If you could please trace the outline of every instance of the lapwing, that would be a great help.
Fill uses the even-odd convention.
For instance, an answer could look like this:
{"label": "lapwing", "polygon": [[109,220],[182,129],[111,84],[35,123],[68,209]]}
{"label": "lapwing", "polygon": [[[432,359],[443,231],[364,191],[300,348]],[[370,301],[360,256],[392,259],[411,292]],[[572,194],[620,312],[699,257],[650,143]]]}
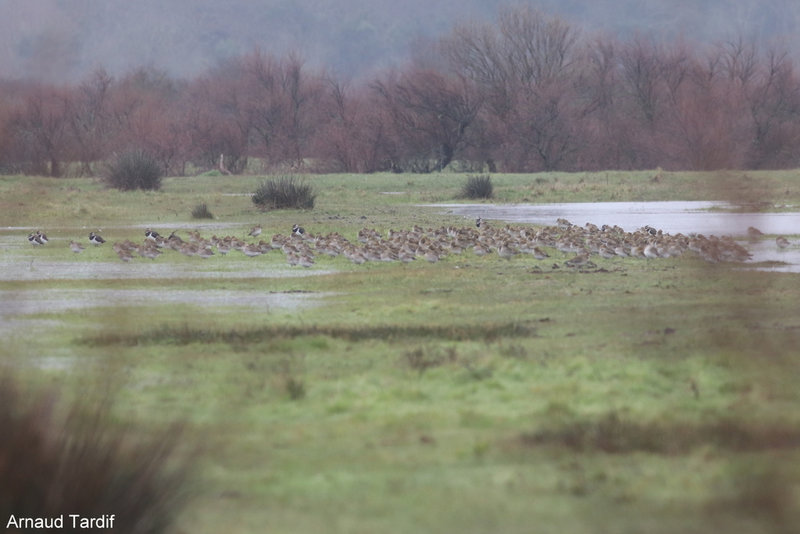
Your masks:
{"label": "lapwing", "polygon": [[161,237],[160,234],[155,231],[154,231],[149,228],[147,228],[145,232],[145,238],[152,241],[156,241]]}
{"label": "lapwing", "polygon": [[32,245],[37,246],[43,245],[44,243],[41,239],[38,233],[32,233],[28,235],[28,240]]}
{"label": "lapwing", "polygon": [[96,246],[98,246],[104,243],[105,243],[105,239],[98,235],[93,232],[92,231],[89,235],[89,239],[90,243]]}
{"label": "lapwing", "polygon": [[304,236],[305,232],[305,229],[296,224],[294,224],[292,230],[292,234],[298,236]]}

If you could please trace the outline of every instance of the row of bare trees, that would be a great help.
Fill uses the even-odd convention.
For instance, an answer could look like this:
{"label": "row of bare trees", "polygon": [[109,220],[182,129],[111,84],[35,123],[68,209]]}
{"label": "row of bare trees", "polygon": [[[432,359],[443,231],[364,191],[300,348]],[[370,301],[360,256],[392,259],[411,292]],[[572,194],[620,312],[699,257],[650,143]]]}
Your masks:
{"label": "row of bare trees", "polygon": [[366,81],[350,83],[309,67],[296,55],[277,57],[258,51],[232,59],[191,80],[176,80],[154,69],[141,69],[116,79],[99,69],[78,86],[55,86],[36,82],[0,81],[0,171],[61,175],[69,165],[70,172],[93,174],[97,164],[128,148],[144,149],[157,157],[169,174],[185,174],[188,164],[213,169],[222,153],[231,172],[242,172],[253,157],[270,167],[299,168],[309,171],[373,172],[382,170],[428,172],[454,166],[464,169],[514,172],[643,168],[694,169],[796,167],[800,162],[800,82],[788,53],[762,48],[742,37],[699,50],[684,42],[660,43],[642,36],[623,41],[609,37],[585,36],[572,25],[526,6],[504,9],[495,23],[460,25],[403,66]]}

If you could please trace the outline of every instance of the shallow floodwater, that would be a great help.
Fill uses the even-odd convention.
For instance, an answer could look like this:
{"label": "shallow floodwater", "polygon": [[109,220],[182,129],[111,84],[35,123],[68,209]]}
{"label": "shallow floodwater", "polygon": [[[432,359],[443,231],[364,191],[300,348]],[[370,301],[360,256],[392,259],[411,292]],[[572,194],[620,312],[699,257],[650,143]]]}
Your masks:
{"label": "shallow floodwater", "polygon": [[[71,280],[88,280],[183,279],[188,278],[197,279],[288,278],[329,274],[335,271],[316,268],[306,269],[288,266],[285,262],[264,261],[267,257],[248,258],[235,250],[226,256],[217,255],[209,259],[193,258],[182,261],[146,260],[138,257],[128,263],[117,260],[115,255],[108,250],[96,251],[86,241],[82,241],[89,249],[77,256],[69,248],[69,241],[77,232],[66,229],[54,229],[49,232],[50,242],[46,245],[49,255],[40,254],[45,250],[34,249],[25,239],[31,229],[11,228],[0,228],[0,281]],[[94,261],[84,261],[86,254],[105,253],[105,259]],[[218,226],[200,228],[208,233],[219,228]],[[277,258],[280,252],[272,252],[271,258]],[[62,250],[62,254],[53,254],[53,250]],[[141,228],[138,226],[127,226],[126,228]],[[167,254],[179,254],[167,250]]]}
{"label": "shallow floodwater", "polygon": [[27,332],[37,328],[50,328],[58,325],[60,321],[35,319],[29,319],[30,315],[45,313],[62,313],[91,308],[181,304],[200,306],[245,308],[261,312],[302,309],[318,305],[324,295],[319,293],[287,293],[250,290],[188,290],[159,288],[155,289],[82,289],[78,290],[58,289],[47,289],[39,292],[18,290],[0,291],[0,335],[13,334],[15,330]]}
{"label": "shallow floodwater", "polygon": [[[724,211],[732,206],[724,202],[712,201],[667,201],[663,202],[623,202],[496,205],[488,204],[435,204],[434,207],[446,208],[448,212],[471,219],[480,218],[511,223],[525,223],[543,225],[557,225],[557,219],[562,218],[581,226],[590,223],[600,226],[604,224],[619,226],[629,232],[648,225],[668,233],[728,235],[740,239],[746,238],[748,227],[755,227],[765,234],[794,236],[800,233],[800,213],[744,213]],[[764,268],[771,271],[800,272],[800,238],[790,238],[792,245],[785,249],[777,248],[774,239],[767,238],[753,242],[743,241],[744,246],[754,255],[749,262],[781,262],[785,264]]]}
{"label": "shallow floodwater", "polygon": [[[237,252],[208,259],[190,258],[175,261],[136,259],[128,263],[107,258],[114,255],[111,250],[96,250],[90,247],[78,256],[69,249],[69,240],[77,231],[62,228],[49,230],[50,242],[40,249],[31,247],[26,238],[29,229],[0,228],[0,282],[11,282],[0,293],[0,338],[13,333],[56,327],[62,324],[56,319],[38,319],[30,316],[43,313],[59,314],[100,307],[160,305],[185,305],[215,308],[234,308],[265,312],[301,309],[320,304],[325,295],[318,293],[277,293],[269,291],[269,279],[322,275],[334,272],[328,269],[292,267],[274,260],[283,256],[278,252],[273,252],[270,260],[265,256],[249,258]],[[16,289],[13,282],[56,281],[60,280],[129,280],[125,289],[99,288],[61,289],[38,285],[33,289]],[[182,290],[179,281],[173,289],[167,280],[204,279],[245,279],[254,279],[253,287],[245,290]],[[146,289],[134,287],[137,280],[164,280],[163,285]],[[205,231],[221,228],[217,226],[206,226]],[[104,259],[88,259],[99,256]],[[168,254],[179,254],[169,250]]]}
{"label": "shallow floodwater", "polygon": [[746,236],[748,227],[754,226],[766,234],[800,234],[800,213],[735,213],[723,210],[732,208],[728,203],[716,201],[666,201],[662,202],[624,202],[533,204],[498,205],[476,204],[436,204],[435,207],[447,208],[449,212],[472,219],[479,217],[489,220],[547,225],[554,225],[559,217],[581,226],[590,223],[600,226],[604,224],[619,226],[627,231],[634,231],[646,225],[659,229],[671,234],[681,233],[685,234],[694,233],[737,236]]}
{"label": "shallow floodwater", "polygon": [[[243,291],[215,290],[167,290],[159,289],[47,289],[42,291],[0,290],[0,337],[19,335],[26,336],[40,329],[56,328],[64,324],[59,319],[30,318],[34,314],[49,313],[58,314],[79,311],[83,309],[111,306],[136,306],[182,304],[222,308],[231,307],[250,309],[260,312],[306,309],[320,304],[320,299],[327,295],[322,293],[287,293],[250,290]],[[26,358],[26,364],[49,370],[69,370],[81,360],[73,356],[58,354],[47,354]]]}
{"label": "shallow floodwater", "polygon": [[335,272],[329,270],[266,266],[259,267],[257,258],[252,258],[248,265],[246,259],[235,265],[241,269],[232,269],[230,265],[211,264],[207,261],[197,258],[197,262],[179,263],[181,264],[137,259],[129,263],[108,261],[84,262],[56,261],[27,257],[23,261],[0,258],[0,281],[69,280],[106,280],[119,279],[124,280],[151,279],[196,278],[206,279],[277,278],[286,278],[328,274]]}
{"label": "shallow floodwater", "polygon": [[85,308],[109,306],[137,306],[171,304],[190,304],[202,306],[237,307],[251,308],[255,310],[266,311],[281,309],[294,309],[313,306],[320,293],[287,293],[250,290],[189,290],[156,288],[156,289],[50,289],[40,292],[18,290],[0,291],[0,318],[15,315],[23,315],[43,313],[56,313]]}

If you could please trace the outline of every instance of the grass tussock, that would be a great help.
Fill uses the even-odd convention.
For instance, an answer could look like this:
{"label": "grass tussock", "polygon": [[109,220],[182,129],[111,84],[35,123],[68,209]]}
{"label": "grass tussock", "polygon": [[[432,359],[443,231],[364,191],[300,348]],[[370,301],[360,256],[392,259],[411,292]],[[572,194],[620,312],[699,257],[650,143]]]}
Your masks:
{"label": "grass tussock", "polygon": [[209,209],[206,203],[202,203],[195,206],[192,210],[191,214],[194,219],[212,219],[215,217]]}
{"label": "grass tussock", "polygon": [[274,325],[244,330],[212,330],[188,325],[172,326],[163,326],[153,330],[137,333],[104,332],[79,339],[79,343],[91,346],[131,346],[153,344],[160,345],[187,345],[193,343],[226,343],[236,345],[244,345],[264,342],[276,339],[289,339],[305,336],[324,336],[352,341],[376,339],[388,340],[423,339],[440,339],[456,341],[478,340],[493,341],[502,337],[518,338],[536,336],[536,329],[531,324],[516,323],[487,323],[456,325],[378,325],[358,326]]}
{"label": "grass tussock", "polygon": [[313,209],[316,197],[312,187],[293,175],[288,175],[265,181],[258,187],[252,197],[253,203],[262,210],[281,209]]}
{"label": "grass tussock", "polygon": [[697,423],[677,423],[635,422],[621,417],[613,411],[595,420],[571,422],[521,435],[522,443],[531,446],[555,445],[581,452],[599,451],[614,454],[625,454],[635,452],[670,455],[686,453],[699,446],[712,445],[721,449],[739,452],[800,448],[800,428],[776,424],[755,423],[739,420],[721,420],[707,424]]}
{"label": "grass tussock", "polygon": [[108,185],[117,189],[125,191],[138,190],[160,190],[164,170],[155,158],[143,150],[132,150],[120,154],[109,166],[105,180]]}
{"label": "grass tussock", "polygon": [[182,487],[188,475],[188,462],[183,464],[174,458],[181,434],[177,426],[157,435],[146,437],[130,428],[121,427],[110,415],[108,403],[98,407],[72,406],[65,409],[54,394],[30,395],[20,389],[12,379],[6,378],[0,380],[0,487],[0,517],[55,517],[64,514],[64,526],[72,532],[69,514],[78,514],[82,517],[99,517],[104,514],[115,514],[113,531],[126,533],[163,532],[172,524],[184,502]]}
{"label": "grass tussock", "polygon": [[415,349],[405,352],[404,359],[409,368],[418,372],[420,376],[425,373],[428,369],[441,366],[447,363],[452,363],[458,360],[458,355],[455,348],[449,347],[443,350],[433,350],[427,347],[419,347]]}
{"label": "grass tussock", "polygon": [[462,198],[473,199],[489,199],[493,198],[493,184],[489,175],[483,174],[485,175],[471,175],[467,177],[465,182],[462,186],[460,195]]}

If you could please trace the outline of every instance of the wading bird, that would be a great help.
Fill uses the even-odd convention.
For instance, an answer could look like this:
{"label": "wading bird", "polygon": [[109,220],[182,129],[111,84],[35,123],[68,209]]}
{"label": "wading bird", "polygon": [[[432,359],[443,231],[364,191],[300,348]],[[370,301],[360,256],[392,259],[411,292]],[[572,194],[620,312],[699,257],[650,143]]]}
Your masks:
{"label": "wading bird", "polygon": [[90,243],[96,246],[100,245],[104,243],[105,243],[105,239],[98,235],[93,232],[92,231],[89,235],[89,239]]}

